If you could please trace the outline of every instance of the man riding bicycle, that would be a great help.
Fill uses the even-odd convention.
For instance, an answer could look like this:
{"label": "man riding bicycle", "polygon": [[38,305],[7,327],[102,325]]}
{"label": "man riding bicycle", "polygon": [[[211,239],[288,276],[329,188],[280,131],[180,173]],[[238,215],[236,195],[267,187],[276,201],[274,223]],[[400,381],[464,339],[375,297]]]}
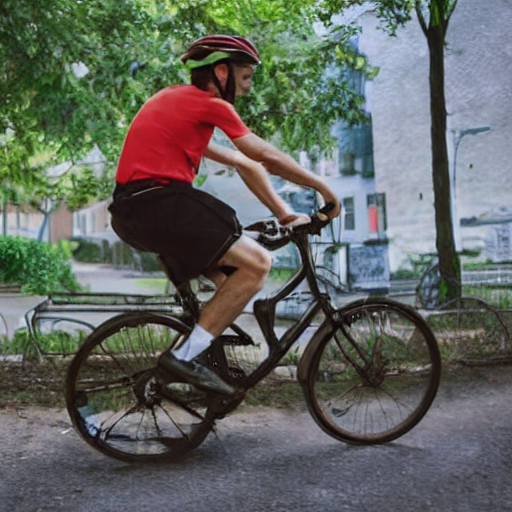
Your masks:
{"label": "man riding bicycle", "polygon": [[[249,40],[239,36],[209,35],[194,41],[180,58],[191,73],[191,85],[168,86],[148,100],[137,114],[129,129],[119,161],[113,202],[110,207],[113,228],[122,240],[137,249],[158,254],[170,278],[178,288],[192,278],[203,275],[216,283],[216,293],[200,313],[199,319],[186,341],[175,350],[169,350],[160,356],[158,364],[162,370],[177,375],[202,388],[230,395],[236,390],[203,364],[199,357],[222,332],[237,318],[251,298],[262,289],[271,267],[271,255],[255,241],[244,235],[234,210],[222,201],[191,186],[203,156],[223,164],[235,167],[247,186],[284,226],[307,222],[310,217],[293,211],[273,189],[268,173],[277,175],[298,185],[316,190],[326,202],[335,203],[329,217],[340,215],[340,204],[335,194],[320,177],[302,168],[296,161],[250,131],[240,118],[233,106],[236,96],[249,92],[254,68],[261,62],[256,48]],[[228,136],[238,151],[210,142],[216,126]]]}

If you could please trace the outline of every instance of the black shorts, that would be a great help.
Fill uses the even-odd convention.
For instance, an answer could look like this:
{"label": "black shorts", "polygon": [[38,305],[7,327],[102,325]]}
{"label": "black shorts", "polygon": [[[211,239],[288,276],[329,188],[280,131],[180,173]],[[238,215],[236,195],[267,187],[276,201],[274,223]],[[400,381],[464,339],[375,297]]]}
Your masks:
{"label": "black shorts", "polygon": [[242,227],[236,216],[236,212],[228,205],[209,194],[195,188],[190,184],[173,180],[167,184],[161,184],[152,180],[142,180],[123,185],[117,184],[114,194],[114,200],[109,209],[112,215],[112,226],[117,235],[125,242],[137,250],[156,253],[161,258],[172,281],[178,286],[202,273],[214,263],[220,259],[241,235]]}

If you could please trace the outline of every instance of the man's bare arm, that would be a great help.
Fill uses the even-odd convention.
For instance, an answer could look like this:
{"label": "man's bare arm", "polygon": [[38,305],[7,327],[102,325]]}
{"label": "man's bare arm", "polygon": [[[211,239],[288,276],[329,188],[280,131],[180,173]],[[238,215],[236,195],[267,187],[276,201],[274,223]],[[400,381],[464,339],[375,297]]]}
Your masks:
{"label": "man's bare arm", "polygon": [[280,151],[272,145],[254,134],[251,133],[232,141],[236,147],[245,155],[250,159],[260,162],[270,173],[275,174],[289,181],[304,187],[311,188],[319,192],[323,197],[325,202],[333,202],[335,206],[329,217],[334,217],[340,215],[340,205],[339,200],[336,195],[325,182],[325,181],[315,174],[301,167],[292,157]]}
{"label": "man's bare arm", "polygon": [[210,142],[204,156],[223,164],[235,167],[245,183],[252,192],[278,219],[282,220],[294,215],[289,207],[286,203],[275,191],[268,174],[267,170],[259,163],[250,159],[241,152]]}

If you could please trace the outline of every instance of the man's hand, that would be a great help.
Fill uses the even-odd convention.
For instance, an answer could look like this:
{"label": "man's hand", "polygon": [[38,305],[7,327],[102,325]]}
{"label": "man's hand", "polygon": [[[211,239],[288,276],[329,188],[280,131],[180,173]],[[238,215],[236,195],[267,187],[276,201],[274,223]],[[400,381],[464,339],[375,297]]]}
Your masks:
{"label": "man's hand", "polygon": [[302,213],[290,213],[278,219],[280,225],[284,227],[289,227],[296,226],[309,223],[311,222],[311,218],[307,215]]}
{"label": "man's hand", "polygon": [[326,204],[331,203],[333,204],[333,208],[328,214],[328,219],[332,219],[340,215],[341,211],[341,205],[340,201],[333,191],[329,189],[322,191],[322,196]]}

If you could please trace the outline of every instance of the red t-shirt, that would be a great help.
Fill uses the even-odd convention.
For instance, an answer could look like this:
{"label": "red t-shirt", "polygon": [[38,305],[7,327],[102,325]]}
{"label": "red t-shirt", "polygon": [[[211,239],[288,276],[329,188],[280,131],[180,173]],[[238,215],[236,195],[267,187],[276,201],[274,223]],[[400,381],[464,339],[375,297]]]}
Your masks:
{"label": "red t-shirt", "polygon": [[232,140],[251,132],[240,118],[231,104],[191,85],[181,85],[166,88],[156,94],[145,103],[132,122],[125,140],[117,171],[116,181],[123,184],[131,181],[150,178],[155,179],[169,178],[189,182],[193,181],[201,159],[208,145],[215,127],[219,128]]}

